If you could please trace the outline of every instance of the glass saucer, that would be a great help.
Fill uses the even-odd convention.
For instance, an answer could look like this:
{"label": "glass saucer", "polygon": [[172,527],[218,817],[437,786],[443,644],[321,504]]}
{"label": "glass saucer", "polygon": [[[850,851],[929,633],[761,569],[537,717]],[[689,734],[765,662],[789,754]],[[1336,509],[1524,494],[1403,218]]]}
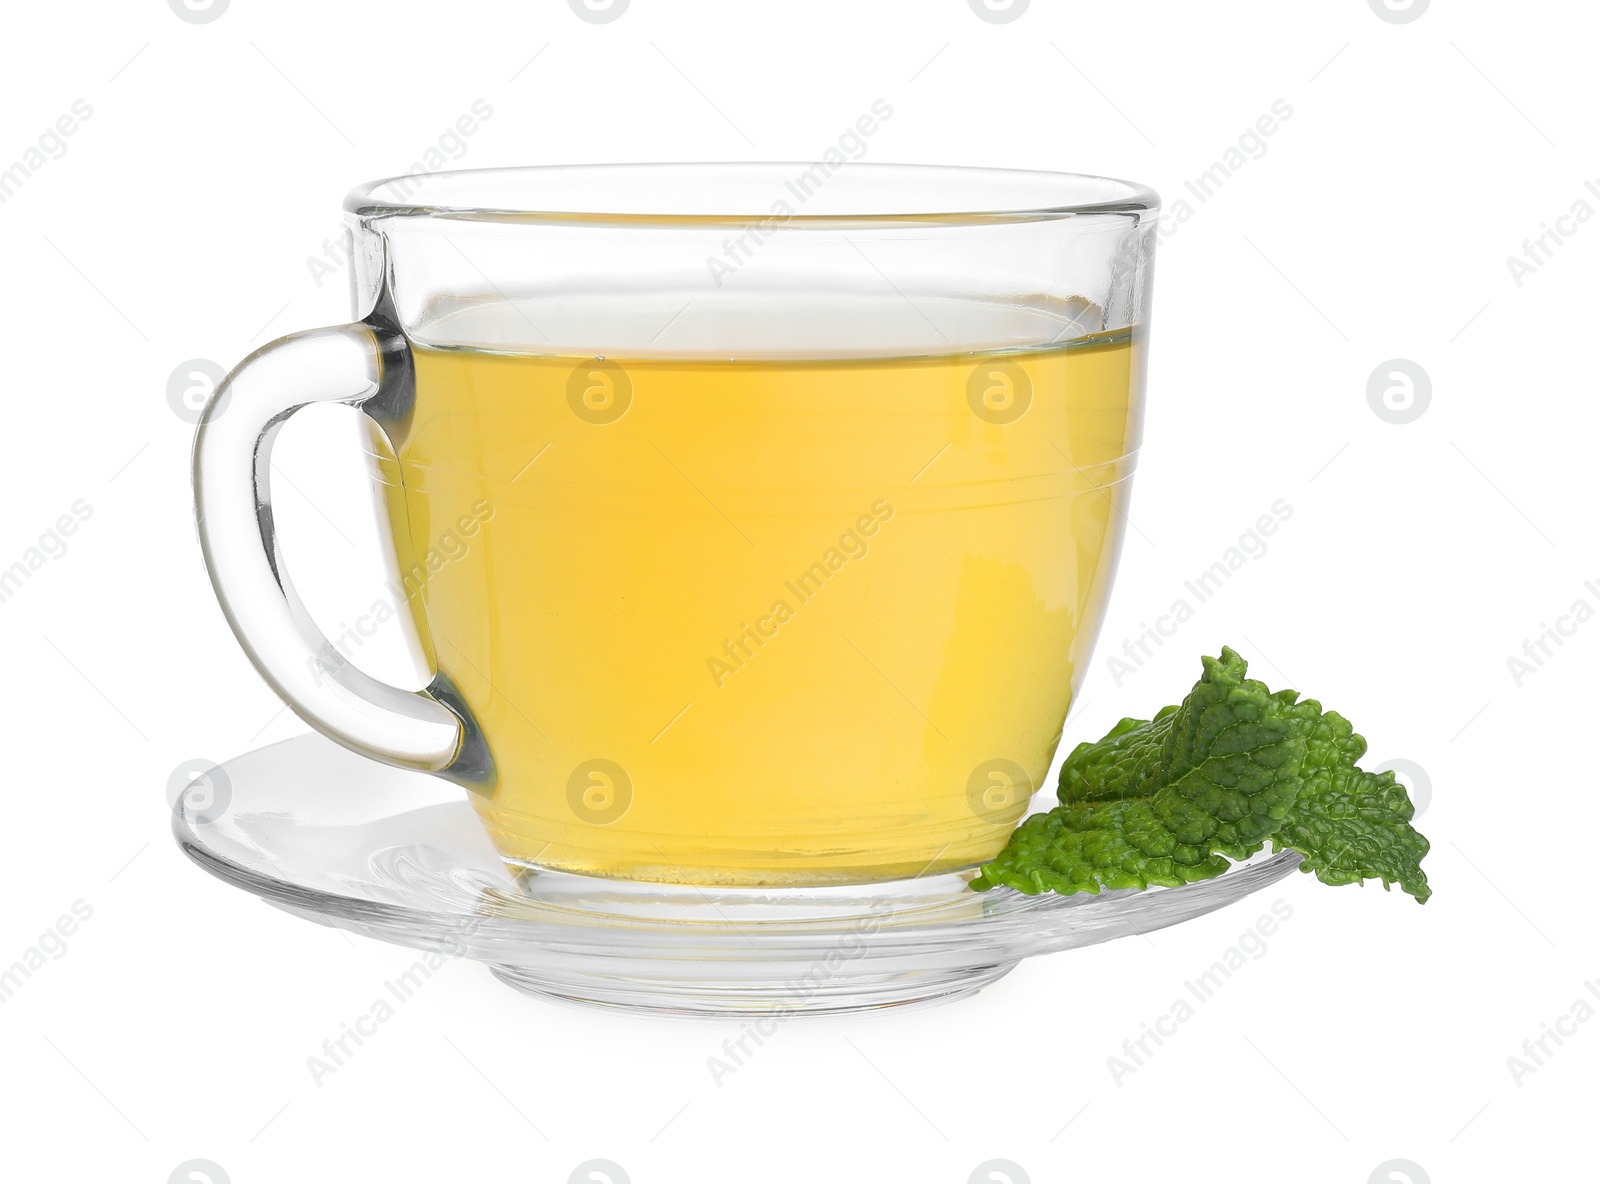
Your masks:
{"label": "glass saucer", "polygon": [[507,867],[492,848],[462,790],[435,778],[378,764],[310,734],[241,755],[214,769],[180,798],[174,813],[174,835],[185,853],[208,872],[298,916],[398,944],[483,961],[500,980],[531,994],[596,1005],[671,1013],[743,1016],[834,1013],[963,997],[996,980],[1025,958],[1155,930],[1216,910],[1286,876],[1300,861],[1296,853],[1263,853],[1215,879],[1178,888],[1029,897],[1006,888],[974,894],[969,872],[858,886],[772,889],[658,885]]}

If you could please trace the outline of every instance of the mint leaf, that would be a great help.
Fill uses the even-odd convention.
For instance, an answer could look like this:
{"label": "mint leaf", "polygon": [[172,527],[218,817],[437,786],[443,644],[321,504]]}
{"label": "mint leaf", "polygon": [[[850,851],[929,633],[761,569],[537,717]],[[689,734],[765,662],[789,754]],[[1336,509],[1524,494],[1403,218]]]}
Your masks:
{"label": "mint leaf", "polygon": [[1220,855],[1242,860],[1257,851],[1279,827],[1299,790],[1308,729],[1303,710],[1246,675],[1246,661],[1226,648],[1219,659],[1203,658],[1204,673],[1183,703],[1148,721],[1124,720],[1098,744],[1079,746],[1065,763],[1061,785],[1062,806],[1025,821],[996,860],[984,866],[973,886],[980,890],[1003,884],[1031,894],[1046,890],[1096,893],[1102,888],[1174,886],[1218,875],[1229,865]]}
{"label": "mint leaf", "polygon": [[1232,859],[1246,858],[1271,840],[1275,849],[1294,849],[1303,855],[1302,869],[1333,885],[1374,878],[1397,884],[1423,902],[1431,894],[1420,865],[1429,843],[1409,825],[1414,812],[1404,789],[1389,773],[1369,774],[1356,767],[1367,746],[1345,718],[1290,690],[1274,693],[1247,675],[1247,663],[1225,646],[1219,658],[1202,658],[1204,674],[1181,705],[1165,708],[1151,720],[1123,719],[1101,741],[1079,744],[1063,765],[1057,809],[1026,819],[997,858],[983,867],[971,885],[979,891],[1003,884],[1024,892],[1097,893],[1103,888],[1175,886],[1220,875]]}
{"label": "mint leaf", "polygon": [[[971,886],[978,891],[1005,884],[1031,896],[1047,890],[1065,894],[1084,892],[1098,894],[1101,888],[1144,888],[1151,885],[1176,886],[1221,875],[1229,861],[1209,851],[1207,843],[1181,843],[1174,819],[1162,815],[1149,799],[1132,799],[1062,807],[1025,819],[998,858],[983,867]],[[1196,810],[1198,830],[1209,820]]]}
{"label": "mint leaf", "polygon": [[[1386,891],[1393,882],[1422,903],[1432,894],[1419,863],[1430,849],[1429,841],[1410,825],[1415,810],[1406,792],[1391,772],[1368,773],[1355,766],[1366,750],[1366,742],[1338,712],[1319,713],[1302,772],[1304,784],[1273,841],[1274,848],[1300,851],[1304,857],[1301,870],[1315,874],[1324,884],[1339,885],[1380,878]],[[1320,707],[1313,699],[1302,706]]]}

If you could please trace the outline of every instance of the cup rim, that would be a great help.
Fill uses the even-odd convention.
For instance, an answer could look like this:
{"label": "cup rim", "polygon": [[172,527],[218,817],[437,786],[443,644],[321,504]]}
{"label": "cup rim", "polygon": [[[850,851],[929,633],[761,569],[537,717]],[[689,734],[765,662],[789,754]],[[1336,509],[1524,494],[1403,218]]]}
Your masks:
{"label": "cup rim", "polygon": [[1143,217],[1160,209],[1160,199],[1153,189],[1136,182],[1091,174],[987,167],[850,161],[780,162],[659,162],[544,165],[405,173],[370,181],[351,190],[344,201],[345,212],[360,218],[425,217],[467,221],[637,224],[778,222],[783,225],[861,223],[952,223],[1036,221],[1110,214]]}

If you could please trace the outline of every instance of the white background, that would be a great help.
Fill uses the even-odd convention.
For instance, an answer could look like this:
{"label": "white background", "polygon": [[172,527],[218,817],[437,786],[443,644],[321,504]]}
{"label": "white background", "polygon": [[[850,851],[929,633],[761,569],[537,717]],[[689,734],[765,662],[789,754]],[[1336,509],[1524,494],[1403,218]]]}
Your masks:
{"label": "white background", "polygon": [[[190,1158],[214,1160],[233,1182],[490,1178],[562,1182],[581,1160],[612,1159],[634,1180],[965,1180],[981,1161],[1004,1157],[1033,1179],[1368,1180],[1383,1161],[1414,1160],[1411,1182],[1578,1178],[1588,1167],[1600,1023],[1586,1023],[1520,1084],[1506,1064],[1600,977],[1590,899],[1597,811],[1591,746],[1600,624],[1587,623],[1519,686],[1506,662],[1600,578],[1593,528],[1597,218],[1518,284],[1505,260],[1581,199],[1600,211],[1590,5],[1438,2],[1410,24],[1384,21],[1364,2],[1098,5],[1039,0],[1011,24],[981,21],[963,0],[782,4],[638,0],[613,24],[588,24],[559,0],[355,3],[237,0],[214,23],[186,23],[160,1],[9,5],[0,80],[0,169],[21,157],[80,98],[94,114],[0,206],[6,431],[0,467],[0,568],[17,560],[80,498],[93,514],[0,610],[8,763],[0,966],[20,957],[78,900],[94,913],[0,1010],[5,1177],[159,1182]],[[1031,961],[975,998],[942,1008],[790,1026],[718,1087],[705,1066],[735,1026],[597,1014],[522,998],[470,963],[453,964],[336,1075],[314,1084],[306,1064],[413,956],[282,915],[199,872],[173,846],[164,796],[169,773],[304,731],[249,668],[214,603],[194,542],[187,467],[191,428],[167,406],[168,376],[188,358],[232,363],[274,335],[349,318],[343,273],[318,285],[307,263],[340,228],[339,199],[356,181],[406,170],[480,97],[494,107],[458,165],[673,159],[814,159],[877,97],[896,111],[870,143],[870,159],[1071,169],[1132,177],[1197,207],[1161,248],[1147,430],[1116,595],[1066,746],[1177,698],[1198,674],[1197,655],[1232,643],[1272,685],[1294,685],[1352,718],[1378,761],[1406,757],[1429,774],[1432,902],[1294,877],[1243,904],[1157,935]],[[1280,498],[1294,513],[1270,544],[1136,673],[1113,679],[1106,661]],[[1266,948],[1138,1071],[1115,1082],[1106,1064],[1277,899],[1294,910]],[[284,532],[347,563],[365,526],[287,443]],[[1398,356],[1431,376],[1432,403],[1414,423],[1390,424],[1368,407],[1368,375]],[[1206,203],[1184,190],[1280,98],[1294,114]],[[360,611],[371,599],[358,589],[323,611]]]}

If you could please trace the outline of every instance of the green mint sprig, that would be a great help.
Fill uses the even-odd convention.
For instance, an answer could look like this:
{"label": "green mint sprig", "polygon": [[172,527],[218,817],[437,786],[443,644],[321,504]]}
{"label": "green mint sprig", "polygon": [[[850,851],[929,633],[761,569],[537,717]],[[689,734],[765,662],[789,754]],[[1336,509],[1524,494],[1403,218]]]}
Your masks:
{"label": "green mint sprig", "polygon": [[1425,902],[1431,893],[1420,865],[1430,846],[1410,825],[1415,809],[1392,772],[1368,773],[1356,766],[1367,745],[1343,717],[1290,690],[1275,692],[1247,676],[1247,661],[1225,646],[1219,658],[1203,657],[1204,672],[1182,704],[1165,708],[1150,720],[1123,719],[1099,742],[1079,744],[1063,765],[1056,809],[1025,819],[998,857],[981,868],[971,887],[979,891],[1002,885],[1024,892],[1097,893],[1103,888],[1176,886],[1214,877],[1271,842],[1274,849],[1300,851],[1303,870],[1332,885],[1378,879]]}

